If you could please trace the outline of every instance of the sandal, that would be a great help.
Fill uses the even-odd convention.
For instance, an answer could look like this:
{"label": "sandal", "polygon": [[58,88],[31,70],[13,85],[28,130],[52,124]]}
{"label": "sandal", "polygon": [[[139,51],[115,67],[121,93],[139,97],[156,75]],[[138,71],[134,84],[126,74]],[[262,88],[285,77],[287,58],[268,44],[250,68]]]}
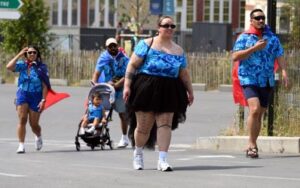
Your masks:
{"label": "sandal", "polygon": [[259,157],[258,152],[258,148],[256,147],[252,147],[254,148],[249,147],[246,151],[246,157],[257,158]]}

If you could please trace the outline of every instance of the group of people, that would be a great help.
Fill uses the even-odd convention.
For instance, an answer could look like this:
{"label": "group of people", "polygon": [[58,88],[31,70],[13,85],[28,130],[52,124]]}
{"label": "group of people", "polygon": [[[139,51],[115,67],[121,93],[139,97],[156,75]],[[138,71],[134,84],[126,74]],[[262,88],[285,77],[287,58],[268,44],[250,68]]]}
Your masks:
{"label": "group of people", "polygon": [[[168,16],[161,16],[157,23],[157,32],[156,36],[139,41],[130,59],[120,47],[116,39],[110,38],[105,42],[106,50],[99,56],[92,80],[95,84],[102,82],[108,83],[114,87],[116,91],[114,110],[118,112],[121,122],[122,137],[117,147],[125,147],[129,145],[129,138],[133,144],[133,168],[137,170],[144,170],[144,147],[158,143],[158,154],[157,169],[161,171],[173,171],[172,167],[167,161],[167,156],[171,140],[172,130],[178,127],[178,123],[182,123],[186,118],[186,111],[188,106],[193,104],[194,97],[191,79],[187,68],[188,64],[185,53],[181,47],[172,40],[176,26],[173,19]],[[249,145],[247,151],[247,156],[254,158],[258,157],[258,151],[256,141],[260,131],[262,115],[265,111],[268,104],[268,97],[274,85],[274,60],[277,60],[282,69],[282,74],[286,85],[288,80],[283,57],[283,50],[277,37],[265,26],[265,16],[262,10],[256,9],[250,13],[251,28],[257,33],[245,33],[240,35],[234,47],[232,57],[240,63],[239,70],[239,79],[249,106],[249,116],[247,122],[249,129]],[[30,46],[25,48],[7,64],[7,68],[16,72],[20,72],[16,102],[19,119],[18,129],[19,145],[17,153],[24,153],[25,127],[29,116],[29,122],[36,137],[36,150],[42,149],[41,128],[39,124],[39,118],[42,111],[48,87],[40,76],[39,67],[43,65],[38,48]],[[92,131],[98,123],[106,123],[105,114],[101,105],[101,96],[92,96],[92,101],[88,108],[91,112],[83,118],[82,129],[89,123],[95,124],[88,131]],[[128,138],[128,127],[129,121],[131,133],[132,137]],[[19,60],[24,54],[26,60]]]}

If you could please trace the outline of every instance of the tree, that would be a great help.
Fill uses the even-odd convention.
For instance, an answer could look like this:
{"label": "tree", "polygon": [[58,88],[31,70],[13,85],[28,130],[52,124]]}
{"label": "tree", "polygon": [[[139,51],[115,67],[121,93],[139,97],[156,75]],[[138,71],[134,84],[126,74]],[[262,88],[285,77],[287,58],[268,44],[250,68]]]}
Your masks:
{"label": "tree", "polygon": [[52,34],[48,33],[49,29],[48,23],[49,17],[49,7],[46,7],[43,0],[21,0],[24,4],[19,10],[21,17],[17,20],[6,20],[0,22],[0,33],[3,37],[4,41],[0,44],[4,51],[10,53],[14,53],[18,52],[22,48],[31,44],[38,46],[40,50],[44,52],[47,51],[49,44],[52,39]]}
{"label": "tree", "polygon": [[292,49],[300,49],[300,1],[298,0],[289,0],[285,3],[287,3],[287,7],[290,11],[288,14],[288,15],[291,19],[292,24],[291,33],[289,37],[289,40],[288,47]]}
{"label": "tree", "polygon": [[120,21],[123,22],[128,23],[128,26],[130,30],[136,33],[140,33],[142,28],[144,24],[149,22],[148,18],[149,18],[150,15],[148,9],[149,5],[149,1],[147,0],[126,0],[126,4],[124,0],[123,3],[120,3],[120,8],[123,9],[123,12],[120,17]]}

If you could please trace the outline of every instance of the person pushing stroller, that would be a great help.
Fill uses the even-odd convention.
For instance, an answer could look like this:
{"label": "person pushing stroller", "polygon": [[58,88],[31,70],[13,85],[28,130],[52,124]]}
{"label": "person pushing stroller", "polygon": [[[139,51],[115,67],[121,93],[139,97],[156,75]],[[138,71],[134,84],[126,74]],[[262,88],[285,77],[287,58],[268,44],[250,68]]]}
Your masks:
{"label": "person pushing stroller", "polygon": [[[105,109],[102,104],[103,100],[103,99],[100,93],[98,92],[92,93],[91,100],[88,105],[87,112],[83,117],[82,124],[81,122],[81,127],[79,133],[79,135],[84,135],[85,133],[86,132],[92,134],[96,129],[99,125],[103,125],[107,123],[105,111]],[[93,124],[92,125],[88,130],[86,130],[89,124]]]}

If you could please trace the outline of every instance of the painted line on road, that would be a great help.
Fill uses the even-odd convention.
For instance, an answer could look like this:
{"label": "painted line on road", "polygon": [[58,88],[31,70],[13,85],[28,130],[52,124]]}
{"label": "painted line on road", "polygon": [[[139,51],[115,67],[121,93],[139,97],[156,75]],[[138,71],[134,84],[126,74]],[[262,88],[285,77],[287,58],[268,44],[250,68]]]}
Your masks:
{"label": "painted line on road", "polygon": [[260,179],[278,180],[294,181],[300,181],[300,178],[293,178],[281,177],[267,176],[263,176],[247,175],[231,174],[214,174],[220,176],[235,177],[245,178]]}
{"label": "painted line on road", "polygon": [[181,158],[177,160],[181,160],[185,161],[189,160],[198,159],[200,158],[201,159],[207,159],[222,158],[232,158],[230,159],[237,158],[231,155],[197,155],[199,156],[195,156],[186,158]]}
{"label": "painted line on road", "polygon": [[27,177],[25,175],[13,174],[5,173],[1,173],[0,171],[0,176],[14,177]]}

